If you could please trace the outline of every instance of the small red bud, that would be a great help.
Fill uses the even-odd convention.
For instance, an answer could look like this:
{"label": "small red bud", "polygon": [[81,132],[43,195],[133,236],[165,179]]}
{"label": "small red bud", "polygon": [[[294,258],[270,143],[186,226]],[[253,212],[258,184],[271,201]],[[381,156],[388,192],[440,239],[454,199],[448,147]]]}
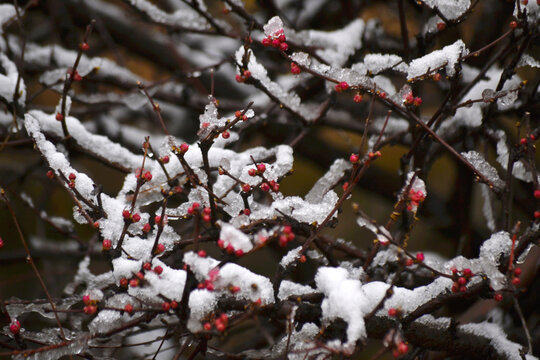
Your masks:
{"label": "small red bud", "polygon": [[135,278],[134,278],[129,281],[129,286],[132,287],[138,287],[139,285],[139,279]]}
{"label": "small red bud", "polygon": [[72,181],[76,179],[76,175],[74,173],[70,173],[68,177],[70,181],[71,179]]}
{"label": "small red bud", "polygon": [[539,191],[538,189],[534,191],[534,196],[536,199],[540,199],[540,189]]}
{"label": "small red bud", "polygon": [[178,305],[177,301],[173,300],[170,302],[170,305],[172,309],[176,309],[178,306]]}
{"label": "small red bud", "polygon": [[170,303],[168,302],[163,302],[162,305],[162,310],[165,311],[169,311],[170,309]]}
{"label": "small red bud", "polygon": [[511,21],[509,25],[511,29],[516,29],[518,26],[517,22],[515,21]]}
{"label": "small red bud", "polygon": [[242,190],[247,193],[248,192],[251,190],[251,186],[248,184],[246,183],[242,185]]}
{"label": "small red bud", "polygon": [[61,113],[57,113],[55,117],[57,119],[55,120],[62,121],[64,117],[63,116]]}
{"label": "small red bud", "polygon": [[84,304],[87,305],[91,302],[91,299],[89,295],[84,295],[82,298]]}
{"label": "small red bud", "polygon": [[281,42],[279,46],[281,51],[286,51],[288,48],[288,44],[285,42]]}
{"label": "small red bud", "polygon": [[520,276],[522,271],[522,269],[520,268],[515,268],[514,271],[514,273],[516,276]]}
{"label": "small red bud", "polygon": [[226,249],[227,253],[231,254],[234,253],[234,247],[230,244],[228,245],[227,245]]}
{"label": "small red bud", "polygon": [[129,219],[131,216],[131,214],[129,210],[123,210],[122,215],[124,219]]}
{"label": "small red bud", "polygon": [[147,271],[150,271],[152,266],[150,262],[147,262],[143,264],[143,269]]}
{"label": "small red bud", "polygon": [[223,133],[221,134],[224,139],[228,139],[230,137],[230,133],[227,131],[223,131]]}
{"label": "small red bud", "polygon": [[420,262],[423,262],[425,258],[424,254],[421,252],[420,252],[416,254],[416,260]]}
{"label": "small red bud", "polygon": [[150,224],[148,223],[146,223],[143,227],[142,231],[146,233],[150,232],[151,228]]}
{"label": "small red bud", "polygon": [[102,243],[102,249],[106,251],[111,249],[112,245],[112,244],[111,240],[107,239],[104,239]]}
{"label": "small red bud", "polygon": [[155,266],[153,270],[156,274],[160,275],[163,271],[163,268],[162,267],[158,265],[159,266]]}
{"label": "small red bud", "polygon": [[124,308],[124,309],[127,313],[131,315],[133,312],[133,306],[130,304],[126,304]]}
{"label": "small red bud", "polygon": [[147,181],[151,181],[152,177],[152,174],[148,171],[146,171],[143,176],[143,178]]}
{"label": "small red bud", "polygon": [[401,354],[406,354],[408,351],[408,345],[403,342],[400,342],[398,346],[398,352]]}
{"label": "small red bud", "polygon": [[182,153],[186,153],[188,151],[189,147],[189,145],[185,143],[182,143],[180,147],[180,149]]}
{"label": "small red bud", "polygon": [[165,246],[162,244],[160,242],[157,246],[156,250],[156,254],[160,254],[164,252],[165,250]]}
{"label": "small red bud", "polygon": [[261,163],[257,165],[257,171],[261,173],[264,173],[266,169],[266,168],[265,164]]}
{"label": "small red bud", "polygon": [[516,286],[518,286],[520,283],[520,278],[518,277],[514,277],[512,280],[512,284]]}
{"label": "small red bud", "polygon": [[203,250],[199,250],[198,252],[198,256],[202,258],[206,257],[207,255],[206,251]]}
{"label": "small red bud", "polygon": [[83,311],[88,315],[92,315],[96,313],[97,309],[97,307],[93,305],[88,305],[84,307]]}
{"label": "small red bud", "polygon": [[235,255],[238,257],[240,257],[244,255],[244,254],[243,250],[239,249],[235,251]]}
{"label": "small red bud", "polygon": [[351,163],[356,164],[358,162],[359,158],[359,156],[358,155],[353,153],[354,154],[351,154],[349,159]]}
{"label": "small red bud", "polygon": [[358,103],[362,102],[363,98],[364,97],[360,94],[356,94],[353,99],[354,102]]}
{"label": "small red bud", "polygon": [[203,327],[205,330],[206,331],[210,331],[212,329],[212,325],[208,322],[207,322],[205,323],[204,323]]}
{"label": "small red bud", "polygon": [[390,308],[388,311],[388,315],[391,317],[393,317],[397,316],[397,309],[393,308]]}
{"label": "small red bud", "polygon": [[291,73],[295,74],[296,75],[300,74],[301,70],[301,69],[297,64],[293,62],[292,64],[291,62]]}
{"label": "small red bud", "polygon": [[89,49],[90,48],[88,43],[84,42],[85,43],[81,43],[79,46],[82,51],[88,51]]}
{"label": "small red bud", "polygon": [[128,282],[127,278],[121,278],[119,282],[119,284],[120,286],[125,288],[126,287],[128,286],[129,280]]}
{"label": "small red bud", "polygon": [[267,184],[269,183],[264,182],[266,183],[262,183],[260,186],[260,189],[265,192],[268,192],[270,189],[269,185]]}
{"label": "small red bud", "polygon": [[443,22],[439,22],[438,24],[437,22],[437,27],[438,31],[442,31],[446,28],[446,24]]}
{"label": "small red bud", "polygon": [[257,170],[252,168],[248,170],[248,175],[252,176],[256,176],[256,174]]}
{"label": "small red bud", "polygon": [[141,218],[139,214],[137,213],[133,215],[132,218],[133,222],[135,223],[139,221],[140,221]]}
{"label": "small red bud", "polygon": [[498,302],[502,301],[503,299],[503,295],[499,293],[498,293],[494,295],[494,300]]}

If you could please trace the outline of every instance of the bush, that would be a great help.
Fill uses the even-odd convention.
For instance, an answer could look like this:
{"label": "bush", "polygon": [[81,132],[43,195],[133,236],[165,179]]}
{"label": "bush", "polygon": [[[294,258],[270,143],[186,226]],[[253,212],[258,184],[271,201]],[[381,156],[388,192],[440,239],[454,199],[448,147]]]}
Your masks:
{"label": "bush", "polygon": [[381,2],[359,1],[204,1],[200,0],[50,1],[0,4],[0,74],[1,198],[0,358],[222,358],[241,359],[416,358],[535,359],[540,352],[538,250],[540,207],[535,145],[538,136],[538,54],[540,2],[443,0]]}

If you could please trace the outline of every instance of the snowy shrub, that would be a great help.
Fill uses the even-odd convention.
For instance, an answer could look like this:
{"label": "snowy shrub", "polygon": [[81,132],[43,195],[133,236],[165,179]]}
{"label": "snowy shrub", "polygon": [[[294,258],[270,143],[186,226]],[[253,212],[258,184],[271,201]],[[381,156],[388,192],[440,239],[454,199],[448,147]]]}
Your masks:
{"label": "snowy shrub", "polygon": [[0,154],[1,160],[0,285],[0,357],[20,359],[89,358],[232,359],[427,358],[536,359],[540,353],[539,278],[540,190],[535,143],[540,134],[538,105],[540,18],[540,1],[480,1],[460,0],[388,1],[96,0],[5,1],[0,7]]}

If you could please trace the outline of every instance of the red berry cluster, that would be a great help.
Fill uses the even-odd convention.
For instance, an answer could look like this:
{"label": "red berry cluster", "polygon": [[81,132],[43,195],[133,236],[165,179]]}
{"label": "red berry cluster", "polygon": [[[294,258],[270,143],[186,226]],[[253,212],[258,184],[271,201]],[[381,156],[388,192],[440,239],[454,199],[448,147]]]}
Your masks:
{"label": "red berry cluster", "polygon": [[256,168],[252,168],[248,170],[248,174],[253,177],[258,175],[262,177],[263,178],[263,182],[259,185],[259,187],[262,191],[267,192],[271,190],[275,192],[279,192],[279,186],[281,185],[274,180],[269,180],[265,179],[263,175],[266,170],[266,168],[265,164],[261,163],[260,163],[256,165]]}
{"label": "red berry cluster", "polygon": [[70,173],[68,177],[69,181],[68,186],[72,189],[76,188],[75,187],[75,183],[76,175],[74,173]]}
{"label": "red berry cluster", "polygon": [[235,117],[237,118],[241,118],[243,122],[248,120],[248,116],[245,114],[242,115],[242,111],[238,110],[236,111],[235,112]]}
{"label": "red berry cluster", "polygon": [[138,213],[132,214],[131,213],[129,210],[125,209],[124,211],[123,209],[122,215],[125,220],[126,221],[130,221],[134,223],[138,222],[141,218],[139,214]]}
{"label": "red berry cluster", "polygon": [[285,51],[288,49],[288,45],[286,42],[286,37],[283,29],[279,29],[272,35],[267,36],[267,37],[262,40],[262,45],[266,47],[270,46],[278,48],[283,51]]}
{"label": "red berry cluster", "polygon": [[92,299],[91,299],[90,295],[84,295],[82,299],[85,305],[83,309],[84,313],[88,315],[92,315],[96,313],[98,300]]}
{"label": "red berry cluster", "polygon": [[198,284],[197,288],[200,289],[205,289],[209,291],[214,291],[215,287],[214,286],[214,282],[217,278],[219,274],[219,267],[214,267],[216,268],[211,269],[208,275],[208,279],[207,279],[203,282]]}
{"label": "red berry cluster", "polygon": [[454,293],[461,292],[463,293],[467,291],[466,285],[470,280],[474,274],[472,272],[469,268],[464,268],[461,272],[456,269],[457,268],[452,268],[452,273],[454,281],[451,290]]}
{"label": "red berry cluster", "polygon": [[513,285],[517,286],[519,285],[521,281],[520,280],[520,276],[522,271],[521,268],[515,268],[513,271],[512,276],[512,280],[511,280]]}
{"label": "red berry cluster", "polygon": [[233,245],[229,243],[227,244],[224,243],[226,242],[222,239],[218,239],[217,244],[219,247],[219,248],[224,250],[229,254],[233,254],[238,257],[240,257],[244,255],[244,251],[241,249],[235,249]]}
{"label": "red berry cluster", "polygon": [[136,169],[136,171],[135,175],[138,180],[140,178],[144,181],[149,181],[152,179],[152,175],[150,171],[145,171],[147,172],[142,173],[142,179],[141,176],[141,172],[142,172],[140,168],[138,169]]}
{"label": "red berry cluster", "polygon": [[294,240],[295,236],[294,232],[292,231],[292,227],[288,225],[287,225],[285,226],[284,226],[281,233],[279,237],[279,245],[282,247],[286,247],[289,242],[293,240]]}
{"label": "red berry cluster", "polygon": [[201,219],[205,222],[209,223],[211,220],[211,209],[210,207],[206,207],[200,211],[200,205],[198,202],[194,202],[192,205],[187,211],[189,215],[193,215],[198,213],[201,215]]}
{"label": "red berry cluster", "polygon": [[162,310],[166,312],[167,312],[171,309],[175,310],[178,306],[178,304],[177,302],[173,300],[174,301],[168,302],[166,301],[162,303]]}
{"label": "red berry cluster", "polygon": [[347,82],[343,81],[335,85],[335,89],[338,93],[339,92],[345,91],[349,89],[349,84]]}
{"label": "red berry cluster", "polygon": [[82,79],[81,75],[76,71],[78,70],[72,71],[74,70],[70,68],[67,73],[68,73],[69,76],[72,76],[73,80],[77,82],[82,80]]}
{"label": "red berry cluster", "polygon": [[403,97],[404,103],[406,105],[411,105],[417,107],[421,105],[422,103],[422,99],[419,97],[414,97],[411,91]]}
{"label": "red berry cluster", "polygon": [[404,341],[400,341],[392,351],[392,355],[396,358],[397,358],[407,353],[408,351],[408,346]]}
{"label": "red berry cluster", "polygon": [[420,203],[424,201],[425,197],[425,194],[420,190],[415,191],[414,189],[410,189],[408,198],[409,202],[407,208],[410,212],[413,208],[413,207],[417,207]]}
{"label": "red berry cluster", "polygon": [[244,82],[251,77],[251,72],[248,70],[244,70],[242,73],[242,75],[238,74],[236,75],[235,80],[240,83],[242,83]]}
{"label": "red berry cluster", "polygon": [[207,331],[211,331],[213,326],[215,326],[216,330],[220,332],[226,331],[225,330],[228,324],[229,319],[227,315],[223,313],[218,317],[217,317],[211,322],[205,322],[203,325],[204,330]]}

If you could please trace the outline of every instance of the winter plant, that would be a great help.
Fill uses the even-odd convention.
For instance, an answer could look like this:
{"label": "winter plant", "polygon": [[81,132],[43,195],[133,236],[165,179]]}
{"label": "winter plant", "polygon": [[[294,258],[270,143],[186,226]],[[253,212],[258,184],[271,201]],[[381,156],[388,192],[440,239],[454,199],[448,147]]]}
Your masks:
{"label": "winter plant", "polygon": [[540,351],[539,275],[540,191],[535,144],[539,135],[540,0],[305,1],[179,0],[13,0],[0,3],[0,164],[1,168],[0,279],[0,358],[25,359],[85,358],[236,359],[380,359],[536,359]]}

